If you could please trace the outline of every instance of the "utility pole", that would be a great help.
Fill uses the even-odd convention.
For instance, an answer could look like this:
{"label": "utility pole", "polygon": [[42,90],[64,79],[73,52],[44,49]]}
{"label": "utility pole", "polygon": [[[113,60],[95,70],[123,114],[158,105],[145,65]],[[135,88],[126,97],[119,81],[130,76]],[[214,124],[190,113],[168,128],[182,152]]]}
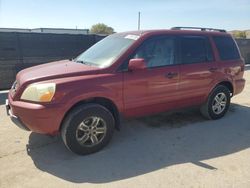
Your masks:
{"label": "utility pole", "polygon": [[138,12],[138,30],[140,30],[140,23],[141,25],[140,20],[141,14],[142,13]]}

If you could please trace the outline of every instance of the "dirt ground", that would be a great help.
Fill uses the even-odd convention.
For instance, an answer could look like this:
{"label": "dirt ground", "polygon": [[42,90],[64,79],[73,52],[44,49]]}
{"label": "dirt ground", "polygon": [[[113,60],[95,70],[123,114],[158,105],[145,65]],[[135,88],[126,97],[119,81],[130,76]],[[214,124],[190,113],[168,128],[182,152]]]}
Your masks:
{"label": "dirt ground", "polygon": [[172,113],[164,113],[159,115],[122,122],[122,130],[115,133],[113,140],[105,149],[98,153],[86,156],[77,156],[66,149],[58,136],[53,138],[46,136],[24,131],[12,124],[6,114],[4,106],[5,93],[0,91],[0,187],[74,187],[78,186],[87,187],[122,187],[126,188],[131,187],[153,188],[158,187],[219,187],[223,188],[234,187],[250,187],[250,71],[250,66],[247,66],[245,74],[247,84],[243,93],[233,98],[230,110],[224,118],[216,121],[209,121],[202,118],[197,109],[188,110]]}

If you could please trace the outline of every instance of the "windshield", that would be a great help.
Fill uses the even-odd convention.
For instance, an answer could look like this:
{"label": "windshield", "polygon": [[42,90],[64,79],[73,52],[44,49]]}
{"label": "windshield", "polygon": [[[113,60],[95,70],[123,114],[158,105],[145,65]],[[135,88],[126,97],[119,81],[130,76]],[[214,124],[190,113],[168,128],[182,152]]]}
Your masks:
{"label": "windshield", "polygon": [[122,36],[122,35],[115,34],[107,37],[100,41],[84,52],[75,59],[76,62],[95,66],[102,68],[110,66],[126,49],[133,44],[133,42],[139,37],[133,35],[133,37],[131,37],[131,35]]}

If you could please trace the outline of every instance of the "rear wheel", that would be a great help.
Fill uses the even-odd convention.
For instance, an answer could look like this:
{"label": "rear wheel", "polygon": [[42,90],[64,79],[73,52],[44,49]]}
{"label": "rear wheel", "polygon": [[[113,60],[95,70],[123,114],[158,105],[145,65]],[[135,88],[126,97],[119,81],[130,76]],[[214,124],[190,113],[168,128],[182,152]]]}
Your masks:
{"label": "rear wheel", "polygon": [[226,113],[227,112],[230,105],[230,93],[229,89],[225,86],[221,85],[219,85],[211,92],[206,103],[202,105],[201,110],[202,115],[206,118],[209,119],[218,119],[223,117]]}
{"label": "rear wheel", "polygon": [[111,139],[113,134],[114,126],[115,122],[113,116],[109,110],[102,106],[97,104],[86,104],[78,107],[72,110],[67,116],[62,126],[61,135],[64,142],[67,148],[73,152],[81,155],[93,153],[98,151],[105,147]]}

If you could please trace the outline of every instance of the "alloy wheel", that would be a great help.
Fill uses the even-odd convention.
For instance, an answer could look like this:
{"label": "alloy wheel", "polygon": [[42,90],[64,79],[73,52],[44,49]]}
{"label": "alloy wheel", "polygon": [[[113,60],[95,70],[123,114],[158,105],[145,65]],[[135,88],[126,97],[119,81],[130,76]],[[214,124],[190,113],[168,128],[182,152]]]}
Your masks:
{"label": "alloy wheel", "polygon": [[89,117],[85,119],[78,125],[78,126],[76,130],[76,138],[79,144],[85,146],[91,147],[98,144],[102,141],[106,134],[107,130],[106,122],[101,118],[99,117]]}
{"label": "alloy wheel", "polygon": [[219,114],[220,114],[225,110],[227,102],[227,95],[226,97],[225,93],[221,92],[219,93],[215,96],[213,101],[212,104],[212,109],[214,113],[218,115]]}

